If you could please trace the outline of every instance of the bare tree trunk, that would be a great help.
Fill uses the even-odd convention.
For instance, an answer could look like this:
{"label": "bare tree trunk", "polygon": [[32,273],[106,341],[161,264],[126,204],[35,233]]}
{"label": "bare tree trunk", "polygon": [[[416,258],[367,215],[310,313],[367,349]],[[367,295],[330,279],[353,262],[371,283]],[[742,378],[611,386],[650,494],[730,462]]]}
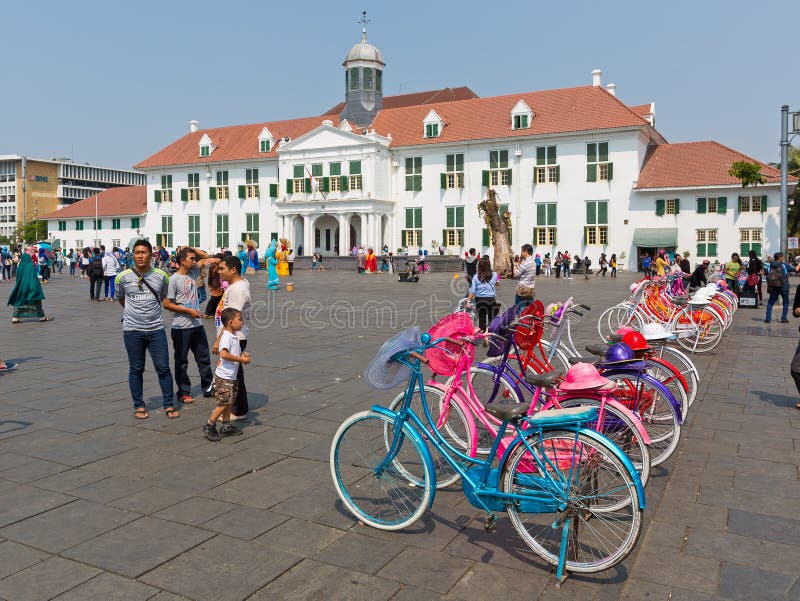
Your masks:
{"label": "bare tree trunk", "polygon": [[510,213],[500,214],[495,190],[489,188],[487,194],[487,198],[479,203],[478,208],[487,226],[490,236],[490,242],[494,248],[494,254],[493,269],[503,277],[511,277],[513,274],[511,256],[511,249],[508,237],[508,230],[510,226]]}

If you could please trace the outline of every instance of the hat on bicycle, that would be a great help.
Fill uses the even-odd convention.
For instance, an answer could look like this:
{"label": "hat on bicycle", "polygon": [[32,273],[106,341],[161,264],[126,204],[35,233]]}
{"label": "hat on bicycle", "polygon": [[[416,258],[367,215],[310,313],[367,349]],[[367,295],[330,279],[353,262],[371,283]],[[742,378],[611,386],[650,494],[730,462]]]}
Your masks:
{"label": "hat on bicycle", "polygon": [[646,340],[650,341],[661,340],[666,340],[674,337],[674,335],[667,331],[661,323],[647,323],[642,330],[642,334]]}
{"label": "hat on bicycle", "polygon": [[610,345],[606,352],[605,359],[603,363],[604,365],[618,363],[629,362],[635,359],[634,352],[627,344],[621,342]]}
{"label": "hat on bicycle", "polygon": [[565,390],[578,390],[599,388],[609,385],[610,381],[601,375],[595,366],[589,363],[577,363],[568,369],[565,380],[560,383],[559,388]]}
{"label": "hat on bicycle", "polygon": [[642,334],[636,331],[632,331],[625,334],[622,338],[621,342],[629,346],[634,352],[641,351],[645,351],[651,348]]}

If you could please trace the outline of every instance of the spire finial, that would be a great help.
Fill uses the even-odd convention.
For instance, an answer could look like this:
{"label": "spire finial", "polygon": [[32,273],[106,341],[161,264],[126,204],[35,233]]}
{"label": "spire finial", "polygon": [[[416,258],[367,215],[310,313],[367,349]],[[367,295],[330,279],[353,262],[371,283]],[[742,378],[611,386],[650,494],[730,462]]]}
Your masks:
{"label": "spire finial", "polygon": [[361,19],[358,22],[362,23],[362,35],[361,44],[367,44],[366,27],[367,23],[372,22],[366,18],[367,12],[366,10],[363,10]]}

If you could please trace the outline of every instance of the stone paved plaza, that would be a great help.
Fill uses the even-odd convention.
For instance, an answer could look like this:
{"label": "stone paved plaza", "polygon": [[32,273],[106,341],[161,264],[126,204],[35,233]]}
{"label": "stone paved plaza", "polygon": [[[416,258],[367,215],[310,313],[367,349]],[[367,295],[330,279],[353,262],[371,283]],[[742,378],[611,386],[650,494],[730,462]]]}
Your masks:
{"label": "stone paved plaza", "polygon": [[[432,309],[442,316],[455,300],[452,274],[431,274],[418,284],[399,284],[392,276],[296,272],[294,290],[267,298],[261,274],[251,279],[258,326],[252,328],[248,348],[254,360],[245,370],[253,410],[241,436],[208,443],[199,431],[213,404],[201,397],[172,421],[162,413],[155,374],[149,361],[144,383],[151,419],[134,421],[117,303],[89,304],[86,280],[53,279],[46,287],[46,309],[56,320],[12,326],[9,313],[0,323],[0,357],[22,363],[17,372],[0,375],[0,598],[7,601],[76,600],[388,600],[399,601],[517,599],[611,600],[800,599],[800,529],[798,467],[800,463],[800,412],[793,407],[797,397],[787,366],[798,337],[796,325],[763,324],[763,311],[741,309],[717,352],[696,359],[703,378],[677,457],[655,471],[647,490],[646,524],[635,552],[613,571],[589,577],[572,576],[561,590],[554,589],[549,569],[521,543],[505,518],[493,534],[485,534],[480,512],[468,505],[458,489],[439,492],[432,510],[410,530],[390,534],[358,525],[342,508],[333,489],[328,464],[329,440],[343,418],[376,402],[387,403],[397,392],[373,392],[360,377],[366,364],[391,332],[414,323],[430,326]],[[604,308],[625,298],[632,275],[616,279],[539,280],[538,296],[546,303],[571,295],[592,306],[594,320]],[[584,343],[596,338],[593,321],[588,317],[578,336]],[[513,283],[502,284],[501,299],[512,299]],[[0,297],[5,302],[11,286],[2,284]]]}

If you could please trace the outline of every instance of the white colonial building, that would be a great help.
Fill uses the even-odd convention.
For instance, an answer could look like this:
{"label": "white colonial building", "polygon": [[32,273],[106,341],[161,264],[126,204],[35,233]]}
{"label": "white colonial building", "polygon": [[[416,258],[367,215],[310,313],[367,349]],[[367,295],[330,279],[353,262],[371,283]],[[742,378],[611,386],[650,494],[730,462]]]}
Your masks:
{"label": "white colonial building", "polygon": [[542,254],[562,250],[595,258],[601,252],[632,256],[659,248],[687,250],[696,257],[726,258],[734,251],[756,250],[759,254],[779,249],[779,173],[762,164],[768,184],[745,190],[727,172],[735,160],[756,161],[713,142],[669,144],[655,126],[655,103],[629,107],[617,98],[614,83],[603,88],[599,69],[593,72],[590,86],[479,98],[466,87],[383,98],[382,91],[384,60],[364,36],[346,55],[346,101],[321,116],[202,130],[194,120],[188,134],[135,166],[147,174],[147,234],[154,243],[169,246],[187,243],[209,249],[228,248],[248,239],[263,243],[273,237],[286,237],[304,253],[347,254],[354,245],[433,250],[440,244],[457,254],[472,246],[486,253],[491,243],[476,206],[492,187],[511,215],[513,246],[529,242]]}

